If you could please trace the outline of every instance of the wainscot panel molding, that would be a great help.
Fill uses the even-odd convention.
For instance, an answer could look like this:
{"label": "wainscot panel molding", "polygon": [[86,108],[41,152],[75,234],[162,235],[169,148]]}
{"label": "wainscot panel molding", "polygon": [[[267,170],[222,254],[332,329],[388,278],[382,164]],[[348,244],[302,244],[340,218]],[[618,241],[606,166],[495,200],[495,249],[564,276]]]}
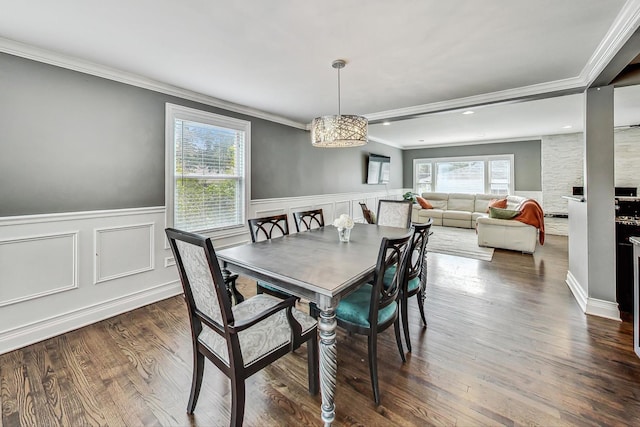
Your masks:
{"label": "wainscot panel molding", "polygon": [[172,256],[164,243],[165,207],[131,209],[8,217],[0,218],[0,345],[1,354],[181,293],[176,267],[157,264],[154,260]]}
{"label": "wainscot panel molding", "polygon": [[[142,224],[95,229],[95,254],[94,283],[96,284],[147,271],[154,270],[154,222]],[[128,247],[128,257],[122,257],[122,247]]]}
{"label": "wainscot panel molding", "polygon": [[[78,288],[78,231],[71,232],[18,237],[11,239],[0,240],[0,295],[0,307],[23,302],[49,295]],[[30,263],[29,268],[25,268],[24,263],[25,257],[40,261]],[[46,282],[40,279],[46,277]]]}

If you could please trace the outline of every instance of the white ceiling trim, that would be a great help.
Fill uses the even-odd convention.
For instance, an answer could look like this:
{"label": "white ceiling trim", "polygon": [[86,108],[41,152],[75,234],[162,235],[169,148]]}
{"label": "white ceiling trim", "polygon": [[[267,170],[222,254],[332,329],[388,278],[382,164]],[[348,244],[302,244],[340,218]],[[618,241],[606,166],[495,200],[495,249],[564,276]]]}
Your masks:
{"label": "white ceiling trim", "polygon": [[512,89],[445,101],[432,103],[369,114],[364,115],[370,120],[378,120],[419,115],[429,113],[441,112],[454,110],[477,106],[509,101],[531,97],[546,93],[550,93],[569,90],[579,90],[586,87],[584,79],[579,76],[570,78]]}
{"label": "white ceiling trim", "polygon": [[405,147],[401,145],[394,142],[389,141],[382,138],[373,137],[370,135],[368,135],[368,140],[371,141],[379,143],[401,149],[405,149]]}
{"label": "white ceiling trim", "polygon": [[542,140],[544,136],[528,136],[526,137],[514,137],[498,139],[465,141],[435,144],[430,144],[418,146],[400,147],[404,150],[411,150],[429,148],[435,148],[450,147],[472,145],[478,145],[499,143],[512,142],[527,141],[531,141]]}
{"label": "white ceiling trim", "polygon": [[634,33],[640,22],[640,0],[628,0],[623,7],[600,44],[591,57],[581,72],[580,77],[585,83],[585,87],[589,86],[600,74],[619,51]]}
{"label": "white ceiling trim", "polygon": [[134,86],[197,102],[230,111],[278,123],[300,129],[306,130],[307,125],[263,111],[226,101],[151,79],[146,77],[116,69],[56,52],[43,49],[12,40],[0,37],[0,51],[5,53],[40,62]]}

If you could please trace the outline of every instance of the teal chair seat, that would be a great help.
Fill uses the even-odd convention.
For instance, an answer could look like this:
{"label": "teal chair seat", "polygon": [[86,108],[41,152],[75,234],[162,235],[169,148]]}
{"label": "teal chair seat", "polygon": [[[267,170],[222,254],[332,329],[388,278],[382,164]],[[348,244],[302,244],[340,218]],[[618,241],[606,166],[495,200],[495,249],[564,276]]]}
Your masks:
{"label": "teal chair seat", "polygon": [[257,282],[258,286],[271,290],[277,292],[281,292],[279,293],[283,292],[274,287],[270,284],[266,282],[259,280]]}
{"label": "teal chair seat", "polygon": [[[388,268],[385,272],[383,279],[383,283],[386,289],[390,285],[393,279],[397,266],[393,265]],[[408,281],[408,290],[410,294],[417,290],[420,286],[420,281],[419,277],[414,277]]]}
{"label": "teal chair seat", "polygon": [[[342,300],[341,300],[336,309],[336,315],[339,319],[350,323],[369,328],[370,324],[368,317],[371,303],[372,284],[365,284]],[[378,315],[378,323],[384,323],[393,317],[397,310],[397,304],[391,304],[379,310]]]}

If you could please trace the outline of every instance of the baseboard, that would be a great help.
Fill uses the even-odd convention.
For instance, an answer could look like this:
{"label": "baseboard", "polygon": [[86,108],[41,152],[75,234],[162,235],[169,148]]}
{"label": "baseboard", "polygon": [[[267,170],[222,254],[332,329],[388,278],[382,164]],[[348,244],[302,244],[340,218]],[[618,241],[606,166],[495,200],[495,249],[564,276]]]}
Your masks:
{"label": "baseboard", "polygon": [[573,295],[582,311],[586,313],[587,305],[587,296],[583,289],[579,283],[570,271],[567,272],[566,282]]}
{"label": "baseboard", "polygon": [[618,321],[621,321],[620,314],[617,303],[608,301],[591,298],[589,298],[587,302],[587,307],[585,311],[586,314],[605,318]]}
{"label": "baseboard", "polygon": [[566,282],[573,294],[579,306],[585,314],[601,317],[618,321],[621,321],[620,314],[617,303],[588,297],[587,296],[582,287],[569,270],[567,274]]}
{"label": "baseboard", "polygon": [[161,285],[85,307],[2,332],[0,336],[0,355],[79,328],[144,306],[183,293],[179,281],[173,281]]}

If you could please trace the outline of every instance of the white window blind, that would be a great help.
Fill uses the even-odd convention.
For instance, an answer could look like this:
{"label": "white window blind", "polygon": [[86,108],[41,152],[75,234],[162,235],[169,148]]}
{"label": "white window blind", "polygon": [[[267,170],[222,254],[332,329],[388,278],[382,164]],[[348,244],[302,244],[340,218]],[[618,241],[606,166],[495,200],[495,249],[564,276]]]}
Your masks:
{"label": "white window blind", "polygon": [[172,161],[167,163],[171,170],[171,212],[173,227],[187,231],[204,232],[244,226],[246,206],[246,167],[248,130],[243,124],[248,122],[240,121],[200,111],[194,118],[189,109],[174,106],[168,110],[167,119],[171,121],[171,153]]}

